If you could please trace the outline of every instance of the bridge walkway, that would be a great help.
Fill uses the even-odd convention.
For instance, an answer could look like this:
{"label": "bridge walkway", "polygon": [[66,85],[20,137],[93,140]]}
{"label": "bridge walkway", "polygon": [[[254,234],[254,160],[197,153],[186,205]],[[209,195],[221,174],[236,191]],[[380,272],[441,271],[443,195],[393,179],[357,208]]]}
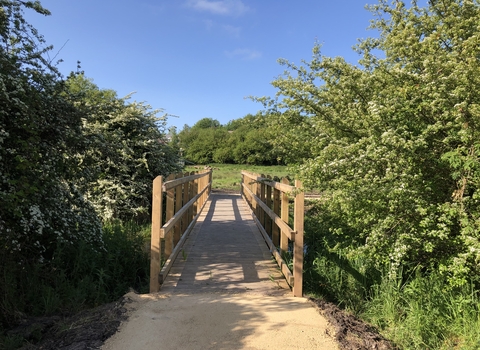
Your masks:
{"label": "bridge walkway", "polygon": [[213,192],[210,197],[183,247],[183,251],[179,253],[168,275],[161,288],[161,293],[203,293],[207,292],[232,293],[238,293],[250,291],[270,295],[279,295],[290,293],[290,289],[272,256],[265,242],[252,217],[249,209],[239,194]]}

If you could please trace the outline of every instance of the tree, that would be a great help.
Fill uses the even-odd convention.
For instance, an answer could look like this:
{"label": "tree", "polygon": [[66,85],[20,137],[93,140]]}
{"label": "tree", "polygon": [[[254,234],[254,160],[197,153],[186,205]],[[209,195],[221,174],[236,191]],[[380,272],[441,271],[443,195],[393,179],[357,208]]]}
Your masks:
{"label": "tree", "polygon": [[179,170],[177,152],[167,144],[165,133],[165,117],[156,117],[160,110],[151,110],[150,106],[136,102],[127,102],[130,97],[118,98],[113,90],[101,90],[90,80],[81,75],[70,75],[67,85],[72,93],[77,94],[79,101],[78,108],[82,109],[83,121],[83,132],[87,144],[85,152],[76,155],[85,180],[82,188],[87,197],[95,206],[99,215],[105,220],[116,219],[145,221],[150,215],[150,197],[153,179],[159,175],[166,176]]}
{"label": "tree", "polygon": [[211,118],[204,118],[195,123],[195,125],[191,128],[194,129],[202,129],[217,128],[221,126],[220,122]]}
{"label": "tree", "polygon": [[81,115],[75,106],[75,100],[66,90],[64,81],[58,72],[44,56],[49,49],[38,49],[46,44],[42,38],[23,18],[23,8],[32,9],[45,16],[48,12],[37,2],[5,1],[0,9],[0,210],[0,272],[3,277],[0,283],[1,294],[0,303],[0,323],[10,323],[22,312],[30,312],[39,306],[27,298],[35,294],[38,300],[42,292],[29,287],[36,278],[43,279],[48,284],[55,280],[55,258],[62,247],[83,244],[98,252],[104,248],[100,223],[93,207],[84,197],[76,184],[79,180],[75,155],[82,152],[83,143]]}
{"label": "tree", "polygon": [[20,264],[24,261],[42,261],[50,257],[58,242],[69,242],[84,239],[101,246],[99,222],[93,210],[73,183],[76,176],[72,155],[80,151],[78,141],[82,139],[80,116],[70,96],[65,94],[65,86],[58,73],[43,57],[45,50],[37,51],[44,41],[22,18],[22,5],[44,14],[49,13],[36,2],[3,1],[0,11],[0,32],[1,36],[0,55],[0,144],[0,176],[2,180],[0,195],[0,228],[3,233],[0,239],[2,248]]}
{"label": "tree", "polygon": [[480,148],[478,120],[480,109],[480,44],[477,27],[480,22],[480,8],[477,2],[456,0],[432,1],[423,9],[414,2],[409,8],[401,1],[381,1],[370,9],[377,15],[372,27],[379,30],[379,37],[365,40],[356,47],[361,56],[360,65],[351,65],[341,58],[322,57],[318,44],[313,48],[313,60],[299,67],[285,60],[279,61],[290,70],[272,84],[279,89],[280,101],[262,99],[278,116],[276,127],[286,135],[277,142],[287,141],[288,161],[295,162],[307,185],[324,191],[326,200],[323,210],[332,217],[322,217],[326,229],[338,235],[339,245],[352,254],[370,258],[380,266],[390,266],[392,274],[400,266],[422,265],[427,268],[439,269],[448,275],[453,285],[465,283],[469,275],[478,275],[480,257],[479,222]]}

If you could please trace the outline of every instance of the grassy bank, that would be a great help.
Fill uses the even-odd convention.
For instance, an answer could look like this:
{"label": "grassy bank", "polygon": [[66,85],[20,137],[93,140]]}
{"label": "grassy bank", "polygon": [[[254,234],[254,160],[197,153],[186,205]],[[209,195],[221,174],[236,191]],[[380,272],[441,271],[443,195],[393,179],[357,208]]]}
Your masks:
{"label": "grassy bank", "polygon": [[340,227],[339,222],[328,221],[324,210],[306,212],[305,227],[305,242],[308,247],[304,265],[304,273],[305,293],[331,301],[373,325],[387,338],[391,340],[401,349],[480,349],[480,302],[478,286],[473,281],[462,286],[453,287],[448,282],[448,278],[433,268],[403,266],[398,271],[396,276],[392,276],[376,262],[361,256],[351,254],[348,247],[342,247],[343,238],[327,227]]}
{"label": "grassy bank", "polygon": [[[257,173],[274,176],[283,177],[287,176],[294,177],[288,170],[286,166],[259,166],[249,165],[227,164],[209,164],[213,170],[213,183],[212,188],[215,190],[223,190],[240,192],[241,171],[244,170]],[[188,166],[184,171],[198,171],[199,169],[203,169],[203,165],[196,168],[193,166]]]}
{"label": "grassy bank", "polygon": [[[21,266],[13,261],[2,267],[1,272],[0,289],[2,293],[0,300],[0,308],[2,312],[0,320],[0,349],[14,349],[22,345],[26,339],[8,335],[6,331],[23,319],[32,316],[67,315],[92,307],[117,300],[131,288],[141,293],[148,293],[149,281],[149,253],[146,248],[150,240],[150,224],[140,225],[133,222],[122,223],[118,221],[103,224],[103,237],[104,247],[100,249],[85,242],[79,242],[75,245],[59,245],[50,263],[32,262],[27,266]],[[40,340],[42,335],[38,334],[36,338],[27,340],[34,343]]]}

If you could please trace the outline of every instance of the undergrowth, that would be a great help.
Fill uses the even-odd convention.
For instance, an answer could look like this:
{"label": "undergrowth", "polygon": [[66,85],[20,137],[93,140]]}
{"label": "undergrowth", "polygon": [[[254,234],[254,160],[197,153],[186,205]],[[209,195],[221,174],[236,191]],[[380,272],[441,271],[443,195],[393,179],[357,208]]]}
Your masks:
{"label": "undergrowth", "polygon": [[341,227],[341,222],[334,222],[335,218],[324,212],[314,210],[305,217],[305,236],[306,250],[304,270],[305,293],[334,302],[345,309],[373,325],[386,337],[391,340],[401,349],[480,349],[480,300],[478,286],[473,281],[469,284],[459,287],[451,287],[446,277],[433,268],[402,266],[395,277],[388,275],[388,268],[378,268],[379,264],[366,258],[350,255],[342,245],[341,238],[325,228],[334,226]]}
{"label": "undergrowth", "polygon": [[14,326],[16,322],[25,317],[75,312],[85,308],[92,307],[116,300],[131,288],[141,293],[148,292],[149,274],[149,256],[146,248],[150,230],[148,225],[140,225],[133,222],[124,223],[117,221],[103,224],[103,232],[104,250],[81,241],[76,244],[65,244],[58,246],[49,263],[21,263],[3,258],[0,273],[0,299],[1,320],[0,344],[16,341],[5,336],[5,330]]}

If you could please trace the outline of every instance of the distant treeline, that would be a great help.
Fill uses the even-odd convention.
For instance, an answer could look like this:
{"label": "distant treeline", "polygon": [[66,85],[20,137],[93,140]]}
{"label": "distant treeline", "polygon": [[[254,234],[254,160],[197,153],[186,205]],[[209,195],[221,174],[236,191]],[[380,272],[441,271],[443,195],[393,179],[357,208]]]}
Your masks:
{"label": "distant treeline", "polygon": [[218,120],[207,118],[202,119],[191,127],[186,124],[178,134],[175,127],[170,129],[171,144],[186,161],[199,164],[218,163],[261,165],[277,165],[284,164],[281,150],[273,146],[272,138],[276,136],[269,127],[269,120],[272,116],[268,114],[257,113],[255,116],[250,114],[240,119],[233,120],[222,126]]}

